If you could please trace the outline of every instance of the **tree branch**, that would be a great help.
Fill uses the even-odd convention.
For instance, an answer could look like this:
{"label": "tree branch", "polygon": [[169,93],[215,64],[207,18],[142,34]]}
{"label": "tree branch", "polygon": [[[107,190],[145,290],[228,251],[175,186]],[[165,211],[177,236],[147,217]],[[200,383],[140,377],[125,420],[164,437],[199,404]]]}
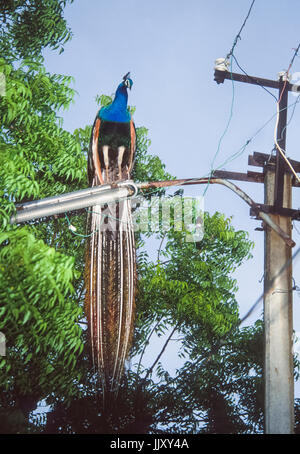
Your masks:
{"label": "tree branch", "polygon": [[160,263],[160,254],[163,242],[165,240],[166,234],[166,232],[162,237],[159,247],[158,252],[157,258],[157,262]]}
{"label": "tree branch", "polygon": [[145,342],[145,344],[139,360],[137,371],[137,376],[139,373],[139,371],[142,359],[145,352],[146,348],[149,343],[149,341],[151,337],[155,331],[161,321],[163,317],[164,316],[162,316],[155,325],[152,330],[148,338]]}
{"label": "tree branch", "polygon": [[165,350],[170,340],[174,333],[177,329],[178,326],[176,324],[175,326],[165,343],[161,351],[152,365],[148,370],[146,375],[143,380],[144,383],[148,377],[152,372],[154,368],[158,362]]}

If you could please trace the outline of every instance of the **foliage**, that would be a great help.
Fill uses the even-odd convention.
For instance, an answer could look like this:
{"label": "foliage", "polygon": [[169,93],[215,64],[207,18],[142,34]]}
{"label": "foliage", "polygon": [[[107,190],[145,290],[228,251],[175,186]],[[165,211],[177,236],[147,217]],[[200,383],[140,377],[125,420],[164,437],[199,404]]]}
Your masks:
{"label": "foliage", "polygon": [[35,57],[40,55],[43,49],[47,47],[63,51],[63,46],[71,37],[71,32],[67,25],[63,15],[63,11],[66,5],[74,0],[2,0],[0,4],[0,22],[2,26],[0,30],[0,55],[5,56],[9,61]]}
{"label": "foliage", "polygon": [[2,120],[2,125],[0,137],[1,157],[1,186],[5,189],[5,193],[10,195],[9,199],[19,201],[24,199],[41,198],[49,195],[53,191],[58,193],[66,191],[72,181],[76,180],[76,184],[84,185],[86,178],[84,171],[84,158],[79,145],[75,138],[61,127],[61,122],[55,111],[59,109],[68,107],[73,98],[73,90],[69,88],[70,78],[65,76],[47,74],[40,63],[26,61],[21,67],[16,70],[2,59],[0,63],[0,69],[6,76],[6,95],[0,98],[0,113]]}
{"label": "foliage", "polygon": [[[171,231],[165,235],[166,245],[164,249],[159,252],[158,263],[151,263],[144,255],[140,267],[140,299],[139,304],[146,305],[149,299],[154,302],[152,307],[153,313],[149,314],[150,318],[155,314],[168,314],[174,324],[175,320],[181,327],[186,323],[190,324],[205,325],[205,329],[210,332],[221,335],[230,329],[237,316],[237,304],[234,296],[237,289],[237,283],[230,275],[243,260],[250,257],[250,249],[252,245],[248,240],[246,232],[235,232],[227,219],[218,212],[211,216],[205,213],[204,218],[205,232],[202,241],[196,245],[192,242],[186,241],[186,233]],[[142,319],[141,326],[147,325],[147,320]]]}
{"label": "foliage", "polygon": [[[86,161],[76,137],[64,130],[57,112],[68,107],[73,99],[74,92],[70,87],[71,77],[46,73],[40,53],[45,46],[55,48],[67,39],[65,23],[61,15],[65,2],[51,1],[7,1],[1,3],[0,13],[5,22],[0,34],[0,72],[5,76],[5,91],[0,98],[0,184],[1,206],[0,255],[0,329],[6,337],[6,356],[0,360],[1,374],[0,382],[1,396],[0,427],[4,421],[11,421],[11,432],[27,432],[27,414],[36,407],[37,402],[53,392],[67,399],[74,394],[74,379],[78,376],[76,361],[82,350],[82,331],[78,324],[83,310],[78,303],[82,298],[82,278],[81,273],[83,262],[82,240],[74,239],[65,220],[56,218],[46,223],[30,222],[26,227],[9,225],[9,219],[14,210],[14,204],[85,187],[87,183],[85,169]],[[82,218],[78,223],[83,227],[84,223]]]}
{"label": "foliage", "polygon": [[0,300],[6,304],[1,306],[1,317],[0,330],[5,333],[7,348],[6,355],[0,363],[1,373],[0,386],[8,393],[13,387],[15,392],[18,396],[38,395],[45,396],[49,394],[55,389],[59,393],[69,393],[72,383],[65,374],[57,374],[58,370],[63,371],[64,367],[69,368],[69,372],[75,368],[77,356],[82,350],[83,346],[80,339],[81,329],[76,323],[81,313],[80,307],[74,304],[72,296],[74,290],[72,283],[74,276],[74,258],[57,252],[35,237],[25,229],[15,229],[0,234],[0,243],[2,247],[0,253]]}
{"label": "foliage", "polygon": [[[139,277],[135,342],[131,353],[130,366],[123,380],[117,405],[108,412],[102,412],[96,382],[91,379],[90,370],[81,374],[80,390],[85,390],[68,406],[57,400],[47,418],[45,433],[175,433],[261,433],[263,429],[263,323],[259,320],[252,326],[239,328],[238,303],[235,298],[238,283],[231,277],[234,270],[250,257],[252,244],[244,231],[234,231],[229,220],[219,213],[210,216],[205,212],[205,233],[201,242],[196,245],[185,241],[185,232],[169,232],[165,237],[161,236],[156,262],[151,262],[143,249],[139,249],[138,263]],[[158,349],[156,358],[150,366],[146,359],[148,348],[153,352],[155,335],[163,340],[163,346]],[[178,366],[172,375],[163,360],[171,355]],[[295,372],[299,367],[299,363],[295,361]],[[300,411],[296,405],[296,417]]]}
{"label": "foliage", "polygon": [[[169,173],[165,171],[165,165],[158,156],[150,154],[148,150],[151,144],[151,140],[148,137],[148,129],[144,127],[137,127],[137,149],[135,159],[135,165],[133,171],[133,179],[138,182],[149,181],[169,180],[174,179]],[[153,191],[152,189],[151,194],[157,193],[162,193],[165,191]]]}

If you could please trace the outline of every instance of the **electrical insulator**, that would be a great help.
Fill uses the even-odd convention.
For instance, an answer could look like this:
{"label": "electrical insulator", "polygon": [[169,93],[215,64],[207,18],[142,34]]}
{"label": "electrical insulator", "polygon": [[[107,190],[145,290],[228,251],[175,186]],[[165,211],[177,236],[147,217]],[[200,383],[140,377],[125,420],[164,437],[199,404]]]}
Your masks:
{"label": "electrical insulator", "polygon": [[213,69],[220,71],[228,71],[229,69],[229,61],[225,58],[219,58],[215,60],[215,68]]}
{"label": "electrical insulator", "polygon": [[224,75],[225,72],[228,72],[228,68],[229,62],[226,58],[219,58],[215,60],[215,68],[214,79],[218,84],[223,83],[224,83],[225,76]]}
{"label": "electrical insulator", "polygon": [[278,73],[278,80],[282,79],[282,81],[286,81],[290,82],[291,78],[291,76],[287,74],[287,71],[282,71]]}

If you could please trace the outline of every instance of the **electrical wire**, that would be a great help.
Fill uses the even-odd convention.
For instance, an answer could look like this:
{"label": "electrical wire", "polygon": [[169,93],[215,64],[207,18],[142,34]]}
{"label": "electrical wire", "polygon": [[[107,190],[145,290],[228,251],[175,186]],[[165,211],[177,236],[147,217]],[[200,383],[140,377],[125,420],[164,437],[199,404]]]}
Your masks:
{"label": "electrical wire", "polygon": [[297,99],[295,103],[294,102],[294,106],[292,112],[292,113],[287,123],[283,129],[281,135],[281,140],[283,136],[283,134],[288,125],[290,124],[295,113],[296,108],[298,103],[300,99],[300,93],[297,95]]}
{"label": "electrical wire", "polygon": [[222,141],[228,130],[233,116],[233,109],[235,96],[234,87],[234,82],[232,76],[232,55],[231,57],[230,70],[232,86],[232,96],[230,112],[228,121],[227,122],[225,129],[219,140],[217,150],[215,154],[211,163],[211,170],[208,182],[204,190],[203,195],[203,197],[206,193],[210,183],[210,179],[213,173],[213,166],[217,156],[219,154]]}
{"label": "electrical wire", "polygon": [[222,141],[224,137],[227,132],[232,119],[233,114],[234,94],[234,83],[232,75],[232,65],[233,53],[239,39],[241,39],[241,33],[244,28],[249,17],[251,13],[251,11],[256,0],[252,0],[250,7],[241,27],[233,42],[232,48],[231,49],[226,58],[228,61],[231,56],[230,63],[230,69],[232,85],[232,97],[230,113],[228,121],[224,131],[219,140],[217,150],[212,161],[211,166],[211,170],[208,182],[204,190],[203,195],[203,197],[206,193],[210,184],[210,180],[211,176],[213,173],[213,165],[218,154],[219,154]]}
{"label": "electrical wire", "polygon": [[[69,218],[65,212],[65,217],[67,221],[69,229],[70,229],[71,233],[75,236],[77,236],[83,238],[87,238],[91,237],[94,233],[98,231],[100,229],[97,229],[93,231],[89,234],[88,235],[77,233],[78,232],[74,231],[74,227],[71,223],[69,219]],[[102,217],[100,225],[101,225],[104,219],[104,217]]]}
{"label": "electrical wire", "polygon": [[[278,127],[279,117],[279,113],[285,109],[280,109],[279,106],[288,78],[286,77],[285,83],[278,101],[275,95],[272,93],[265,87],[259,83],[257,84],[262,88],[276,100],[277,106],[277,113],[271,117],[251,138],[247,140],[245,144],[222,164],[215,169],[216,170],[220,169],[229,162],[231,162],[242,154],[246,148],[256,135],[272,120],[274,116],[277,116],[274,135],[275,145],[292,171],[299,183],[300,179],[283,151],[278,144],[276,136]],[[231,62],[230,69],[233,91],[232,99],[230,116],[224,132],[219,141],[217,151],[212,161],[210,174],[209,175],[209,179],[213,174],[213,167],[216,157],[219,153],[221,143],[227,131],[232,118],[234,94],[234,87],[232,75],[232,59],[233,59],[241,71],[252,81],[254,77],[249,76],[245,70],[240,65],[234,53],[234,49],[237,43],[238,39],[241,39],[240,34],[244,27],[248,18],[249,18],[255,0],[251,4],[247,15],[238,34],[235,39],[232,47],[226,58],[231,57]],[[290,62],[287,74],[287,76],[300,49],[300,42]],[[281,134],[281,136],[293,117],[298,99],[294,104],[294,108],[290,119]],[[203,195],[206,195],[210,180],[208,183],[204,191]]]}
{"label": "electrical wire", "polygon": [[288,70],[288,73],[291,68],[293,64],[295,59],[298,54],[300,47],[300,43],[299,43],[296,49],[295,50],[295,51],[291,60],[290,63]]}
{"label": "electrical wire", "polygon": [[282,157],[285,161],[291,170],[295,177],[298,181],[300,184],[300,179],[289,160],[286,156],[285,153],[279,145],[277,139],[277,135],[279,120],[279,101],[277,104],[277,117],[274,132],[274,141],[276,146]]}
{"label": "electrical wire", "polygon": [[[277,134],[279,121],[280,105],[283,93],[286,87],[288,80],[288,75],[291,68],[300,48],[300,42],[297,48],[296,48],[293,56],[290,62],[288,69],[286,73],[286,78],[278,100],[276,104],[277,106],[276,121],[274,133],[274,138],[275,144],[277,148],[299,182],[300,180],[294,169],[287,158],[286,158],[285,154],[279,145],[277,141]],[[258,298],[245,315],[241,320],[240,318],[239,325],[240,325],[250,316],[253,311],[264,297],[267,294],[273,289],[274,284],[276,280],[284,271],[294,260],[300,251],[300,246],[293,255],[291,259],[289,259],[281,269],[273,278],[269,283],[269,287],[267,291],[262,293],[262,295]],[[295,108],[298,101],[298,97],[297,100],[294,104],[294,109],[291,117],[289,121],[290,122],[292,117],[294,113]]]}
{"label": "electrical wire", "polygon": [[251,11],[255,2],[255,0],[253,0],[247,14],[243,23],[238,33],[235,38],[231,49],[229,53],[228,53],[226,58],[229,59],[230,55],[231,57],[236,46],[239,39],[241,39],[241,33],[246,24],[247,21],[251,13]]}
{"label": "electrical wire", "polygon": [[[285,154],[285,150],[282,149],[278,143],[277,138],[278,132],[280,105],[281,100],[287,84],[288,82],[288,78],[289,72],[293,64],[294,60],[298,53],[300,46],[300,42],[297,48],[296,48],[293,56],[290,62],[288,69],[286,73],[285,81],[278,100],[277,103],[277,115],[274,132],[274,142],[278,151],[279,151],[282,157],[285,161],[291,170],[298,182],[300,183],[300,179],[290,162],[288,158],[287,158]],[[282,138],[282,133],[281,136]]]}
{"label": "electrical wire", "polygon": [[[291,121],[295,111],[296,106],[300,98],[298,95],[296,102],[282,109],[279,109],[279,103],[280,101],[287,82],[287,77],[280,96],[277,102],[277,111],[262,127],[258,129],[252,137],[246,141],[246,142],[238,151],[234,153],[219,166],[213,169],[213,165],[218,154],[219,154],[222,141],[228,130],[233,114],[233,108],[235,96],[234,87],[234,82],[232,76],[232,60],[234,59],[237,65],[247,77],[251,78],[242,68],[238,62],[237,59],[233,53],[238,38],[249,16],[255,0],[254,0],[251,5],[246,18],[235,40],[232,48],[227,57],[231,57],[231,63],[230,67],[232,86],[232,98],[229,118],[224,131],[219,140],[217,150],[212,161],[210,174],[206,175],[209,179],[203,194],[204,196],[209,186],[209,181],[213,174],[213,170],[217,170],[241,156],[247,147],[252,141],[272,120],[276,115],[277,117],[275,129],[276,132],[278,128],[279,114],[281,112],[289,107],[294,106],[292,114],[285,128]],[[299,178],[283,151],[279,146],[275,136],[275,143],[283,157],[291,169],[296,178],[300,182]],[[300,42],[291,60],[288,70],[289,71],[300,48]],[[70,229],[74,235],[86,238],[90,237],[94,232],[88,235],[78,234],[74,230]],[[263,88],[273,97],[276,98],[271,92],[261,85],[259,85]],[[66,214],[66,218],[70,228],[71,224]],[[120,219],[114,218],[115,219],[122,222]],[[199,179],[196,177],[195,182]],[[157,192],[156,188],[153,192]],[[104,215],[108,217],[112,216]],[[274,135],[276,135],[275,131]]]}
{"label": "electrical wire", "polygon": [[263,298],[272,291],[276,280],[277,280],[286,269],[288,267],[291,265],[299,253],[300,251],[300,246],[295,252],[291,258],[285,263],[279,271],[272,279],[269,283],[269,285],[267,291],[263,292],[250,308],[246,314],[239,320],[238,325],[239,326],[248,318]]}
{"label": "electrical wire", "polygon": [[[278,113],[279,104],[281,96],[277,102],[277,97],[268,90],[260,84],[259,85],[275,99],[277,104],[277,112],[260,128],[256,132],[251,138],[247,140],[245,144],[235,153],[228,158],[228,159],[215,169],[216,170],[220,169],[225,165],[239,157],[244,152],[246,148],[253,139],[270,123],[275,116],[277,117],[276,125],[278,125],[277,121],[278,121],[279,112],[281,112],[292,106],[294,106],[292,114],[287,124],[284,129],[286,128],[291,121],[295,112],[296,106],[300,99],[300,94],[297,98],[296,102],[291,104],[285,108],[279,109]],[[254,79],[246,73],[240,65],[232,51],[231,56],[235,61],[235,62],[240,69],[249,79]],[[299,50],[300,48],[300,42],[293,56],[289,65],[289,71]],[[291,169],[299,182],[299,178],[295,171]],[[292,168],[291,164],[288,163],[289,167]],[[286,161],[288,161],[285,155],[284,157]],[[280,95],[282,96],[283,89]],[[276,145],[277,140],[275,140]],[[283,135],[283,130],[282,133]]]}
{"label": "electrical wire", "polygon": [[[277,114],[276,112],[247,140],[245,144],[241,147],[227,159],[218,167],[217,166],[216,170],[220,168],[233,161],[243,154],[246,148],[255,138],[274,118]],[[298,98],[297,101],[280,110],[280,112],[281,112],[293,106],[299,102]]]}
{"label": "electrical wire", "polygon": [[257,79],[247,74],[247,73],[240,65],[235,55],[233,53],[232,56],[235,62],[238,67],[246,76],[249,80],[253,81],[257,84],[269,94],[274,98],[277,103],[277,97],[270,91],[264,86],[257,81]]}

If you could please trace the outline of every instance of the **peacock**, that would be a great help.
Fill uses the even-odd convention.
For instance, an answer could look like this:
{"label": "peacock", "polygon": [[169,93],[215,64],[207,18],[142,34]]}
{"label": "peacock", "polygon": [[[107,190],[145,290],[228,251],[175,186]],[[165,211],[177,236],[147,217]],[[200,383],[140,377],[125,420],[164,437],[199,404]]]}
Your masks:
{"label": "peacock", "polygon": [[[107,392],[111,395],[117,395],[126,359],[132,340],[135,306],[136,260],[134,234],[132,221],[131,204],[130,199],[103,206],[97,205],[89,211],[87,221],[88,237],[85,273],[85,285],[86,289],[85,306],[88,322],[93,363],[100,375],[102,382],[103,393]],[[90,186],[109,184],[113,187],[117,182],[130,179],[133,166],[136,144],[136,129],[127,105],[128,99],[128,90],[132,88],[133,82],[128,72],[123,78],[117,89],[112,103],[100,109],[96,116],[92,129],[88,158],[88,178]]]}

